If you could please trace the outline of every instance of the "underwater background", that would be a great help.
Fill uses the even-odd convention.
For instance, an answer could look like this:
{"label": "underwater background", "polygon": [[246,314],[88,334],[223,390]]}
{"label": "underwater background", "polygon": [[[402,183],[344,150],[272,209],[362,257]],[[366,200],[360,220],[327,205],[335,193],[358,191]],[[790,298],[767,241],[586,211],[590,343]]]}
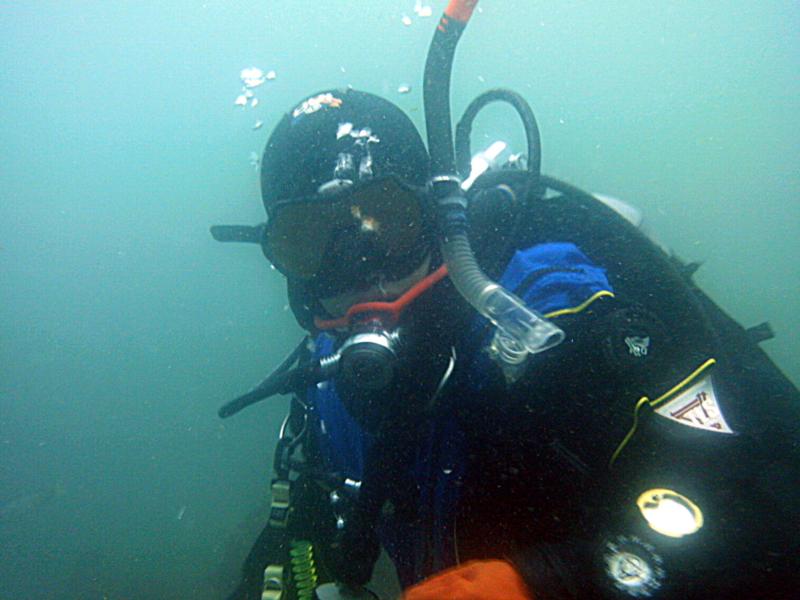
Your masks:
{"label": "underwater background", "polygon": [[[255,385],[302,336],[288,308],[283,281],[253,245],[217,245],[207,231],[210,224],[263,221],[256,164],[273,124],[296,103],[323,88],[348,85],[387,96],[422,126],[421,80],[425,54],[444,1],[337,0],[0,2],[0,551],[0,598],[219,599],[236,584],[239,565],[264,522],[274,440],[286,407],[285,398],[262,403],[223,423],[215,414],[220,404]],[[650,229],[683,259],[704,262],[695,280],[746,327],[769,320],[778,336],[763,346],[795,383],[800,382],[800,267],[800,167],[800,5],[795,1],[647,1],[547,2],[483,0],[462,39],[456,58],[452,94],[455,117],[482,90],[503,85],[523,93],[536,112],[543,138],[543,171],[588,189],[618,197],[641,208]],[[522,128],[510,108],[492,106],[480,116],[472,142],[476,150],[499,138],[522,152]],[[242,105],[240,72],[248,66],[274,72]]]}

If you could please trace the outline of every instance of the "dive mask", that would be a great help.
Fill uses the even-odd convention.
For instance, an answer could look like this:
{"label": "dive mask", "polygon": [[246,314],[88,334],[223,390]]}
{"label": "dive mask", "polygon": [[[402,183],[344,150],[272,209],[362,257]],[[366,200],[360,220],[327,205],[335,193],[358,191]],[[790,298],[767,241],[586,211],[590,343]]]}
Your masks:
{"label": "dive mask", "polygon": [[395,176],[384,176],[354,186],[347,180],[329,182],[314,196],[280,200],[270,207],[266,226],[263,231],[262,248],[265,255],[276,268],[288,277],[304,281],[313,289],[317,297],[334,295],[358,285],[367,285],[377,272],[387,279],[399,279],[410,274],[430,248],[429,219],[426,218],[422,190],[408,185]]}

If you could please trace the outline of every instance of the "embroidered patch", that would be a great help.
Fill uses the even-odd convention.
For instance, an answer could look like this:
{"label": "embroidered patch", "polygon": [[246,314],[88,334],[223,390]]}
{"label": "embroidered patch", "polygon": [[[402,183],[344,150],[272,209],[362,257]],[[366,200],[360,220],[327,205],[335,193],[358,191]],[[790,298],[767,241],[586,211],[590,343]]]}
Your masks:
{"label": "embroidered patch", "polygon": [[735,433],[728,425],[719,407],[711,377],[706,376],[665,404],[655,409],[656,413],[684,425],[709,431],[731,434]]}
{"label": "embroidered patch", "polygon": [[628,349],[629,354],[635,357],[642,357],[647,355],[650,343],[650,337],[648,336],[644,337],[630,336],[623,339]]}

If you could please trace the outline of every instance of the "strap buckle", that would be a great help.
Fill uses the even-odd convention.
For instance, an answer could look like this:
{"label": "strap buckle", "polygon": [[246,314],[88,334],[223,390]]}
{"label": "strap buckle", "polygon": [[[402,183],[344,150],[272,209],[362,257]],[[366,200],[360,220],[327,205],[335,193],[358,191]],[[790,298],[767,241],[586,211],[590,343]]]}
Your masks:
{"label": "strap buckle", "polygon": [[283,598],[284,584],[284,570],[283,566],[271,564],[267,566],[264,571],[262,592],[261,596],[261,600],[280,600]]}
{"label": "strap buckle", "polygon": [[290,481],[285,479],[276,479],[272,481],[271,490],[271,502],[270,507],[269,526],[276,528],[285,529],[287,525],[290,511]]}

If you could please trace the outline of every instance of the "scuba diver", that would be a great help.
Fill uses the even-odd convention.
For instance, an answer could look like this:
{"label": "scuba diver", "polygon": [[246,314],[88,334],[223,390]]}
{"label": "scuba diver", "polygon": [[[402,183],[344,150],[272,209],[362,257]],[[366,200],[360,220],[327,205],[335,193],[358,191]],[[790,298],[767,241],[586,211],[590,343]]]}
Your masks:
{"label": "scuba diver", "polygon": [[[657,245],[611,203],[540,172],[541,152],[538,129],[530,106],[514,92],[492,89],[470,104],[452,136],[448,87],[454,51],[476,2],[453,0],[439,22],[424,71],[428,149],[409,118],[389,101],[363,91],[332,89],[313,94],[285,114],[272,132],[263,155],[260,185],[268,220],[259,226],[213,226],[216,240],[258,243],[269,261],[286,277],[290,307],[308,335],[260,385],[220,409],[223,418],[274,394],[291,394],[290,408],[276,444],[269,520],[246,560],[242,580],[230,598],[292,599],[376,598],[367,588],[381,548],[386,549],[409,600],[440,598],[790,598],[800,590],[800,394],[757,345],[771,336],[767,325],[745,329],[728,316],[690,279],[697,265],[682,263]],[[519,112],[527,137],[527,158],[489,169],[471,160],[470,130],[478,111],[495,100],[509,103]]]}

